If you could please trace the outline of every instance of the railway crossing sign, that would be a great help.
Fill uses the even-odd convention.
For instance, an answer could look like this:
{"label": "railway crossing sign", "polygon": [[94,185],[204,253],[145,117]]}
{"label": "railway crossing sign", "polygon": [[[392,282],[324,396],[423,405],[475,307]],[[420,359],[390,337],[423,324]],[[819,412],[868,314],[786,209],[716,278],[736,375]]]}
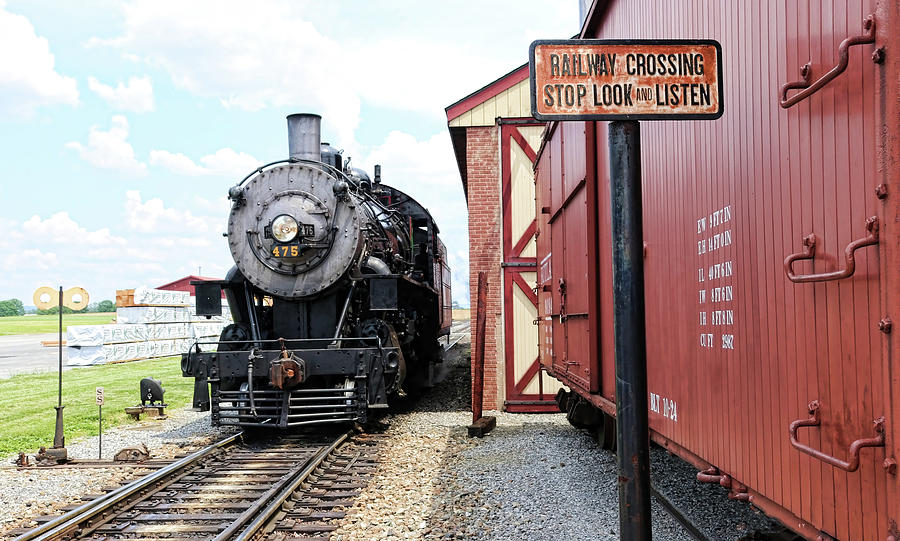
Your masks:
{"label": "railway crossing sign", "polygon": [[721,44],[713,40],[588,40],[539,40],[532,43],[529,52],[530,84],[532,116],[541,121],[566,120],[660,120],[717,119],[723,114]]}

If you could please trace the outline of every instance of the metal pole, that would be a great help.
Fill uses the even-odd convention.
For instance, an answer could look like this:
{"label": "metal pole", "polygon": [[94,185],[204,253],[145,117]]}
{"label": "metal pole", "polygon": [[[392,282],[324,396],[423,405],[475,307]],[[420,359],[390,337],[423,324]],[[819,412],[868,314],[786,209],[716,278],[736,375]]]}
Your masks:
{"label": "metal pole", "polygon": [[60,285],[58,295],[58,321],[59,319],[58,333],[58,406],[62,406],[61,398],[62,396],[62,341],[63,319],[63,289]]}
{"label": "metal pole", "polygon": [[98,460],[102,459],[102,405],[98,405],[99,430],[98,449]]}
{"label": "metal pole", "polygon": [[615,358],[616,373],[618,494],[619,506],[620,538],[626,541],[644,541],[652,539],[651,529],[648,406],[643,257],[642,208],[640,158],[640,129],[637,121],[615,121],[609,123],[609,145],[613,262]]}
{"label": "metal pole", "polygon": [[59,330],[58,337],[58,404],[56,408],[56,421],[53,447],[59,449],[65,447],[63,423],[62,386],[62,372],[63,368],[62,347],[63,311],[63,289],[60,285],[58,293],[58,311]]}

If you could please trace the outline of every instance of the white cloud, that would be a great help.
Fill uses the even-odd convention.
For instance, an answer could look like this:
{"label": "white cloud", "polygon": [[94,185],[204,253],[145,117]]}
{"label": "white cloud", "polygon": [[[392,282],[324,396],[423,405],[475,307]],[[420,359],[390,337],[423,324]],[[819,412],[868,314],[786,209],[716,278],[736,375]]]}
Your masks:
{"label": "white cloud", "polygon": [[108,103],[112,107],[116,109],[137,112],[148,112],[154,110],[154,96],[151,81],[148,76],[130,78],[127,85],[119,82],[115,88],[102,83],[92,75],[88,80],[89,88]]}
{"label": "white cloud", "polygon": [[197,165],[192,159],[181,153],[173,153],[163,150],[150,150],[150,165],[163,167],[178,175],[191,176],[198,176],[207,174],[207,171],[202,167]]}
{"label": "white cloud", "polygon": [[46,39],[37,35],[34,27],[26,17],[11,13],[5,9],[5,4],[0,4],[0,51],[4,51],[0,56],[0,112],[17,116],[28,116],[38,106],[58,104],[78,105],[79,95],[75,79],[59,74],[55,68],[55,58]]}
{"label": "white cloud", "polygon": [[164,69],[169,73],[175,85],[196,95],[218,99],[224,107],[253,111],[269,107],[297,107],[322,113],[326,122],[338,136],[337,143],[346,145],[353,141],[353,133],[359,122],[360,100],[340,59],[338,44],[322,35],[312,24],[302,18],[293,3],[280,0],[267,0],[251,3],[235,0],[207,0],[191,2],[176,0],[139,0],[123,6],[124,30],[121,36],[110,40],[92,39],[90,44],[116,47],[127,55],[132,55],[151,66]]}
{"label": "white cloud", "polygon": [[112,117],[110,130],[103,132],[96,126],[92,126],[89,133],[87,145],[77,142],[66,143],[66,147],[76,150],[82,159],[99,168],[114,169],[137,176],[146,174],[148,166],[136,159],[133,147],[127,140],[129,132],[129,125],[125,116],[117,115]]}
{"label": "white cloud", "polygon": [[59,260],[56,253],[50,252],[43,252],[38,249],[25,249],[20,252],[8,254],[3,259],[3,267],[9,269],[19,269],[28,268],[40,271],[45,271],[59,266]]}
{"label": "white cloud", "polygon": [[103,221],[109,228],[92,229],[79,224],[79,218],[62,210],[47,216],[35,215],[22,223],[0,218],[0,268],[5,269],[0,284],[0,298],[19,298],[29,305],[33,289],[46,285],[82,286],[88,290],[93,300],[114,299],[115,289],[132,288],[141,285],[154,287],[189,274],[196,274],[200,265],[205,275],[223,278],[232,264],[226,241],[220,235],[228,214],[228,200],[192,198],[189,207],[172,207],[156,197],[144,201],[139,192],[128,192],[122,200],[124,212],[119,214],[107,212]]}
{"label": "white cloud", "polygon": [[197,164],[189,157],[181,153],[174,153],[163,150],[151,150],[150,155],[150,164],[164,167],[176,174],[188,176],[199,176],[206,175],[219,176],[237,180],[260,166],[261,162],[252,156],[226,147],[219,150],[212,154],[204,156],[199,159],[201,165]]}
{"label": "white cloud", "polygon": [[90,231],[76,223],[66,211],[60,211],[45,219],[36,214],[24,222],[21,227],[22,232],[31,243],[38,242],[45,244],[52,244],[82,247],[120,245],[125,244],[125,239],[111,234],[110,228],[102,228],[94,231]]}
{"label": "white cloud", "polygon": [[132,230],[144,233],[167,231],[177,231],[181,232],[188,231],[196,234],[209,232],[211,228],[209,222],[194,215],[188,210],[180,210],[165,206],[161,198],[153,198],[143,202],[139,191],[131,190],[126,192],[125,210],[127,224]]}

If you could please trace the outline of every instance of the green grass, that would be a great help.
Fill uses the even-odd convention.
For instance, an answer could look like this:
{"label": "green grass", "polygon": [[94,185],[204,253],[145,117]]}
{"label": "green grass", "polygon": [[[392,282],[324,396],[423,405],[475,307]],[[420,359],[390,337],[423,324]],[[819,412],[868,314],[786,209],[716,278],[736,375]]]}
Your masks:
{"label": "green grass", "polygon": [[[57,314],[45,315],[15,316],[0,317],[0,336],[8,335],[39,334],[57,332],[59,324]],[[81,314],[63,314],[63,331],[65,331],[68,325],[93,325],[111,323],[115,318],[115,313],[85,313]]]}
{"label": "green grass", "polygon": [[[136,423],[124,413],[124,408],[139,404],[139,380],[145,376],[160,379],[165,390],[165,402],[172,408],[182,407],[192,401],[193,378],[182,378],[178,356],[164,358],[118,364],[72,368],[63,373],[64,424],[66,441],[70,442],[79,437],[98,434],[98,408],[95,401],[96,387],[104,386],[105,402],[103,409],[103,430],[113,426]],[[58,377],[55,372],[34,374],[22,374],[0,381],[0,458],[20,451],[33,452],[43,445],[49,447],[52,443],[55,425],[55,408],[57,401]]]}

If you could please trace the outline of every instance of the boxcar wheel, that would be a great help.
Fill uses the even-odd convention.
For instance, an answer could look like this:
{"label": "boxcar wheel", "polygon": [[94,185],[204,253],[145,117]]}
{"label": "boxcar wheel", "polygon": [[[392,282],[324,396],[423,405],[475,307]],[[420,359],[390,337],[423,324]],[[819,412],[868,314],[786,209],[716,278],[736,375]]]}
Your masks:
{"label": "boxcar wheel", "polygon": [[617,447],[616,426],[615,418],[602,411],[602,418],[596,428],[597,441],[603,449],[613,452],[615,452]]}

